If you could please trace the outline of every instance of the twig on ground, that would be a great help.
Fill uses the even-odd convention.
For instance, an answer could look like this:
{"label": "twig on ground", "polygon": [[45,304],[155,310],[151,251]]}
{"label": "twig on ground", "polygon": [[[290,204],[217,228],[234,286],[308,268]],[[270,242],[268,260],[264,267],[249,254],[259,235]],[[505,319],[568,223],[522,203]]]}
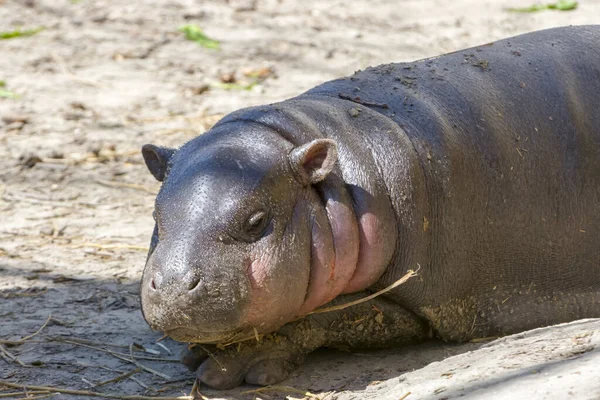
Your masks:
{"label": "twig on ground", "polygon": [[162,348],[170,355],[172,355],[172,353],[169,348],[164,345],[161,343],[157,343],[155,344]]}
{"label": "twig on ground", "polygon": [[8,362],[13,361],[11,362],[15,362],[18,364],[23,367],[29,367],[21,361],[0,344],[0,356],[6,360]]}
{"label": "twig on ground", "polygon": [[70,246],[73,248],[77,248],[88,247],[97,248],[103,250],[122,249],[135,250],[148,251],[148,246],[142,246],[122,244],[105,244],[99,243],[85,242],[77,244]]}
{"label": "twig on ground", "polygon": [[202,400],[210,400],[209,398],[200,393],[199,388],[198,380],[194,380],[194,382],[192,388],[190,392],[190,396],[193,396],[195,400],[196,399],[200,398]]}
{"label": "twig on ground", "polygon": [[52,318],[52,317],[51,313],[47,318],[45,322],[43,324],[37,331],[32,334],[17,340],[0,340],[0,347],[0,351],[4,352],[8,352],[1,346],[2,344],[11,345],[19,345],[23,344],[28,340],[39,334],[46,326]]}
{"label": "twig on ground", "polygon": [[28,389],[52,392],[76,395],[94,397],[108,398],[126,400],[153,400],[157,399],[164,400],[194,400],[192,396],[164,397],[129,395],[120,395],[109,393],[105,393],[70,389],[47,386],[40,386],[16,384],[16,383],[0,380],[0,385],[20,389]]}
{"label": "twig on ground", "polygon": [[[96,346],[102,345],[123,348],[127,348],[130,346],[112,344],[108,344],[100,342],[89,341],[75,338],[71,339],[67,339],[59,337],[54,337],[49,340],[59,342],[77,345],[101,351],[115,354],[124,357],[128,356],[126,353],[116,352]],[[178,359],[165,358],[146,356],[136,356],[137,359],[166,362],[180,363],[182,361]]]}
{"label": "twig on ground", "polygon": [[43,324],[37,331],[32,334],[20,339],[20,340],[18,341],[23,343],[29,339],[30,339],[39,334],[46,326],[49,322],[51,320],[52,316],[50,313],[46,320]]}
{"label": "twig on ground", "polygon": [[298,394],[304,395],[305,397],[318,398],[318,395],[304,390],[297,389],[293,387],[288,386],[284,386],[270,385],[272,386],[267,386],[260,388],[252,390],[241,392],[241,394],[246,394],[259,393],[269,391],[279,391],[290,392]]}
{"label": "twig on ground", "polygon": [[95,387],[95,384],[84,377],[81,377],[81,380],[85,383],[90,387]]}
{"label": "twig on ground", "polygon": [[[96,208],[105,205],[101,204],[96,204],[88,202],[81,202],[62,200],[51,200],[31,198],[26,196],[22,196],[14,193],[5,193],[2,197],[3,201],[12,202],[23,201],[28,203],[44,205],[55,207],[76,208],[80,206],[91,208]],[[123,205],[121,204],[112,204],[109,209],[118,207]]]}
{"label": "twig on ground", "polygon": [[157,191],[153,188],[149,188],[144,185],[137,184],[124,182],[96,179],[95,182],[99,184],[105,186],[110,187],[129,188],[144,191],[144,192],[156,195]]}
{"label": "twig on ground", "polygon": [[41,391],[34,391],[20,392],[4,393],[0,393],[0,398],[4,398],[17,397],[25,395],[27,395],[48,394],[50,392],[48,391],[45,390]]}
{"label": "twig on ground", "polygon": [[145,384],[138,379],[132,376],[130,376],[129,379],[133,381],[139,385],[143,388],[150,391],[157,392],[157,390]]}
{"label": "twig on ground", "polygon": [[47,398],[55,396],[59,394],[60,393],[51,393],[39,396],[37,396],[29,397],[29,392],[28,391],[27,396],[17,400],[38,400]]}
{"label": "twig on ground", "polygon": [[72,72],[68,67],[64,59],[56,53],[52,53],[51,56],[54,60],[60,67],[63,73],[68,76],[73,80],[81,83],[100,88],[106,87],[106,85],[96,81],[89,79],[79,77]]}
{"label": "twig on ground", "polygon": [[133,370],[122,374],[114,378],[100,382],[95,384],[94,387],[97,387],[105,385],[109,383],[113,383],[118,382],[127,378],[128,378],[142,370],[142,369],[138,367]]}
{"label": "twig on ground", "polygon": [[168,380],[172,378],[168,375],[164,374],[157,371],[140,363],[136,360],[128,358],[126,354],[116,352],[98,347],[83,344],[74,342],[70,342],[69,340],[64,340],[65,343],[69,343],[93,349],[107,353],[118,359],[131,363],[144,370],[150,373],[160,377]]}

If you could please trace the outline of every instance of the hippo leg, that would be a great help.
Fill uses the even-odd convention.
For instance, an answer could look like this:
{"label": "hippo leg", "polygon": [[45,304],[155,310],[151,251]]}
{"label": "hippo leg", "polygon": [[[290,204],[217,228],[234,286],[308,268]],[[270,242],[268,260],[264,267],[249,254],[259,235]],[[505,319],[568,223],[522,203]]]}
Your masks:
{"label": "hippo leg", "polygon": [[[427,323],[402,307],[382,297],[341,310],[309,315],[286,325],[276,332],[262,337],[260,341],[248,340],[217,351],[206,358],[206,353],[201,350],[196,351],[196,355],[188,353],[186,365],[193,367],[203,360],[197,371],[197,376],[199,381],[217,389],[226,389],[234,387],[245,381],[252,384],[267,385],[282,381],[303,361],[306,355],[320,347],[330,347],[345,350],[359,348],[380,348],[417,342],[429,337],[429,328]],[[345,303],[364,297],[369,294],[364,292],[340,296],[324,307]]]}

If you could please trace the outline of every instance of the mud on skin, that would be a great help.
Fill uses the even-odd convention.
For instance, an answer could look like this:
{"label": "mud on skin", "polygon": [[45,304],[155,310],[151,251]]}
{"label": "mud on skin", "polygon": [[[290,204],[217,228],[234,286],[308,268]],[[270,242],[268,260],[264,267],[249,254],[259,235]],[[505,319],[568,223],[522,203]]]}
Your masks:
{"label": "mud on skin", "polygon": [[[208,344],[184,357],[184,363],[197,371],[199,380],[215,388],[229,388],[245,382],[263,385],[282,381],[306,354],[321,346],[347,348],[392,346],[428,338],[431,331],[441,339],[458,341],[513,333],[536,327],[600,315],[600,81],[600,26],[583,26],[541,31],[414,63],[383,65],[323,84],[295,98],[271,105],[244,109],[228,115],[207,132],[176,150],[146,144],[142,151],[150,172],[163,183],[155,205],[156,225],[142,283],[142,309],[149,326],[181,341]],[[387,286],[419,266],[419,276],[372,301],[340,311],[307,315],[324,304],[345,302]],[[214,344],[234,343],[220,350]]]}

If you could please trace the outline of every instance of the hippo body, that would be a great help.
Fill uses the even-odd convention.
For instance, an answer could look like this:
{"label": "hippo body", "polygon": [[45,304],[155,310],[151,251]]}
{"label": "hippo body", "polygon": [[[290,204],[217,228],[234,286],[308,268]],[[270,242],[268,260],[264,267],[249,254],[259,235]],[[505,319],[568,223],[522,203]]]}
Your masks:
{"label": "hippo body", "polygon": [[[309,352],[318,347],[383,347],[427,339],[432,333],[441,339],[459,341],[503,335],[582,318],[600,316],[600,25],[540,31],[425,60],[374,67],[319,86],[295,98],[274,104],[241,110],[228,115],[207,132],[175,150],[146,145],[143,151],[149,169],[163,184],[156,203],[157,223],[142,283],[142,310],[150,326],[182,341],[221,345],[216,362],[197,349],[184,358],[202,382],[223,389],[241,383],[270,384],[281,380]],[[328,313],[311,313],[321,306],[349,302],[393,284],[410,270],[418,270],[417,276],[368,302]]]}

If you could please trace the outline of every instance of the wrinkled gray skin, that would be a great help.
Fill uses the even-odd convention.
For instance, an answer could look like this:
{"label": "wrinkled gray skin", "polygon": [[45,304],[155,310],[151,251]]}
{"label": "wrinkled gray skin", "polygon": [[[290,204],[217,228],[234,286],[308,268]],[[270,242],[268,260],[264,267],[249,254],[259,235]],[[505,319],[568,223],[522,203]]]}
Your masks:
{"label": "wrinkled gray skin", "polygon": [[[149,169],[163,184],[156,201],[156,225],[142,283],[142,308],[149,325],[179,340],[209,345],[194,347],[183,359],[188,368],[196,369],[200,381],[217,388],[230,388],[243,382],[267,385],[281,380],[311,351],[321,346],[344,348],[391,346],[425,339],[432,334],[446,340],[459,341],[506,334],[587,317],[600,317],[600,26],[586,26],[541,31],[426,60],[378,66],[322,85],[292,99],[271,105],[240,110],[224,118],[215,127],[176,150],[147,145],[142,150]],[[339,311],[306,315],[324,303],[341,304],[392,284],[411,269],[419,269],[418,276],[374,300]],[[236,344],[216,350],[215,344]]]}

